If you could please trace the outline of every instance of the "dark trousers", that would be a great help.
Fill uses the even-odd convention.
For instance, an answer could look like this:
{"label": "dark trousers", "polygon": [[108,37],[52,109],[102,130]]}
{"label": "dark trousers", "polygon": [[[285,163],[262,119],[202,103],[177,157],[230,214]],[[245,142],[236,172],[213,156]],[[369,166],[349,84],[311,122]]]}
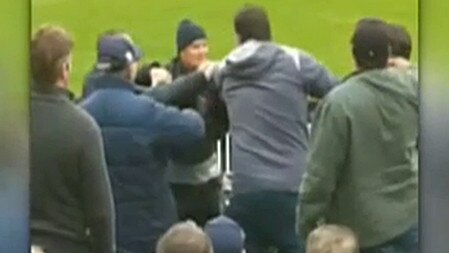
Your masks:
{"label": "dark trousers", "polygon": [[273,192],[262,192],[242,194],[237,194],[231,198],[230,205],[225,212],[225,214],[235,220],[243,229],[246,235],[246,249],[248,253],[257,253],[266,252],[267,249],[274,248],[280,253],[299,253],[303,251],[300,242],[300,237],[296,230],[296,212],[298,201],[298,194],[293,193]]}
{"label": "dark trousers", "polygon": [[361,249],[361,253],[419,253],[419,243],[418,226],[414,226],[404,233],[397,237],[383,244],[373,247]]}
{"label": "dark trousers", "polygon": [[171,188],[176,201],[178,216],[181,221],[190,219],[196,222],[200,226],[204,226],[208,220],[220,215],[221,187],[221,177],[219,178],[214,178],[203,184],[194,185],[186,184],[171,184]]}

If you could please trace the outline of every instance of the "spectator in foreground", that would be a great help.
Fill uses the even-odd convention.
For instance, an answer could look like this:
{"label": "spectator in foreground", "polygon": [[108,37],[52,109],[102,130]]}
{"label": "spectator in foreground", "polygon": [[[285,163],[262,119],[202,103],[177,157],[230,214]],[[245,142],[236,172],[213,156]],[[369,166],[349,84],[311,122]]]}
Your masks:
{"label": "spectator in foreground", "polygon": [[208,235],[211,240],[214,252],[215,253],[245,253],[244,245],[245,241],[245,236],[244,232],[240,226],[236,222],[229,218],[225,216],[220,216],[207,222],[204,228],[205,233]]}
{"label": "spectator in foreground", "polygon": [[359,248],[357,238],[355,234],[348,228],[343,226],[335,225],[324,225],[317,228],[311,232],[308,236],[306,247],[306,253],[359,253]]}
{"label": "spectator in foreground", "polygon": [[68,90],[69,79],[71,71],[71,54],[74,43],[67,32],[62,28],[51,26],[45,26],[36,32],[31,43],[31,70],[33,83],[31,89],[31,126],[30,137],[31,153],[30,213],[31,244],[39,246],[47,253],[63,252],[72,253],[86,253],[90,252],[107,253],[115,253],[114,212],[111,189],[106,167],[101,132],[94,120],[82,109],[78,107],[69,99]]}
{"label": "spectator in foreground", "polygon": [[201,228],[197,226],[194,222],[190,221],[184,221],[186,222],[179,223],[172,226],[158,241],[156,253],[214,253],[210,240]]}

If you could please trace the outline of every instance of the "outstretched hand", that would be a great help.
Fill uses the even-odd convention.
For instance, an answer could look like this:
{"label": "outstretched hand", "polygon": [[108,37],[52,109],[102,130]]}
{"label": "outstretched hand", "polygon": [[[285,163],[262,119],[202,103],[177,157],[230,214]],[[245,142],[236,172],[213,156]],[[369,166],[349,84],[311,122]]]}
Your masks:
{"label": "outstretched hand", "polygon": [[164,84],[171,83],[172,81],[172,77],[170,73],[164,68],[163,68],[157,67],[159,68],[151,68],[149,73],[151,78],[152,86],[155,87],[159,85]]}
{"label": "outstretched hand", "polygon": [[203,73],[206,78],[208,81],[211,80],[211,79],[213,75],[218,69],[218,62],[214,61],[205,61],[198,67],[197,71]]}

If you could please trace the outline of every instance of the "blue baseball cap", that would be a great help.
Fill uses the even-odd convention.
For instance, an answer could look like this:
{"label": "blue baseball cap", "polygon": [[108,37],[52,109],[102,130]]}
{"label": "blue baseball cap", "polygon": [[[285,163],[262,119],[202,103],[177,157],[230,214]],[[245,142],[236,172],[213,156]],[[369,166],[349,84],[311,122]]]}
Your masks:
{"label": "blue baseball cap", "polygon": [[220,216],[207,222],[204,228],[205,233],[208,235],[211,240],[214,252],[215,253],[241,253],[244,251],[245,235],[243,229],[233,220],[225,216]]}
{"label": "blue baseball cap", "polygon": [[102,70],[118,70],[122,69],[135,62],[138,62],[143,56],[142,51],[132,42],[130,38],[126,38],[125,36],[111,35],[110,36],[106,36],[101,39],[98,46],[97,61],[97,69]]}

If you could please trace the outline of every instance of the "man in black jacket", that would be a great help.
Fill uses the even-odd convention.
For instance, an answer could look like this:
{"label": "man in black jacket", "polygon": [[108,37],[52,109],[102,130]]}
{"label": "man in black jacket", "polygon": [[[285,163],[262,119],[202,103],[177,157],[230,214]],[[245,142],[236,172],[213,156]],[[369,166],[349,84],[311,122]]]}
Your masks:
{"label": "man in black jacket", "polygon": [[[168,101],[157,92],[153,92],[152,97],[161,102],[170,104],[182,108],[191,108],[200,112],[205,120],[206,126],[206,135],[204,139],[193,145],[190,150],[169,161],[169,179],[171,183],[171,187],[177,202],[178,214],[180,220],[192,219],[202,227],[210,219],[220,214],[221,184],[221,172],[217,162],[216,145],[218,139],[223,136],[227,129],[227,119],[225,111],[225,106],[218,97],[218,92],[214,90],[214,85],[203,85],[204,88],[193,93],[192,87],[201,85],[201,80],[197,83],[192,85],[190,89],[185,89],[185,94],[174,101]],[[208,51],[207,38],[205,31],[201,27],[189,20],[185,19],[181,21],[178,27],[176,39],[177,49],[177,55],[167,67],[174,81],[177,82],[198,71],[202,71],[209,66],[207,58]]]}
{"label": "man in black jacket", "polygon": [[31,133],[30,138],[31,150],[30,218],[31,244],[41,246],[46,253],[56,253],[60,252],[71,253],[115,253],[114,231],[114,212],[110,185],[106,169],[102,140],[99,128],[92,118],[82,109],[73,104],[68,95],[68,82],[70,73],[71,57],[73,42],[67,33],[61,28],[51,26],[42,28],[35,34],[31,44],[31,68],[33,81],[31,101]]}

